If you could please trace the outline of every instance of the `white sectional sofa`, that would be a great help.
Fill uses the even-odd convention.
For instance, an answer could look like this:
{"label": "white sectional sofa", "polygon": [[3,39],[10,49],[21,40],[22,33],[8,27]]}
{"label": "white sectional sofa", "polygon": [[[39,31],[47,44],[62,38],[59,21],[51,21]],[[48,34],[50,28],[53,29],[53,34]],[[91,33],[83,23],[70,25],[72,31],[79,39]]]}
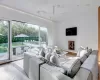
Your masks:
{"label": "white sectional sofa", "polygon": [[[62,67],[60,66],[52,65],[54,64],[45,63],[45,61],[40,60],[40,58],[36,56],[31,54],[31,56],[29,53],[25,53],[24,64],[24,69],[26,73],[30,79],[31,80],[98,80],[98,66],[97,55],[98,51],[94,50],[87,56],[88,55],[84,55],[88,57],[84,57],[86,58],[83,60],[83,58],[78,58],[78,60],[76,56],[77,62],[78,64],[71,66],[70,74],[68,74],[68,72],[69,68],[67,71]],[[65,63],[67,64],[63,67],[66,67],[68,68],[68,62]],[[85,61],[83,62],[82,63],[80,66],[80,62],[82,61]],[[75,75],[74,73],[75,71]]]}
{"label": "white sectional sofa", "polygon": [[80,67],[80,68],[76,74],[73,78],[71,78],[68,76],[67,76],[63,73],[62,73],[59,71],[53,69],[54,66],[51,66],[45,63],[46,64],[41,65],[40,70],[40,80],[98,80],[98,70],[97,55],[97,51],[93,51],[90,55],[84,62]]}

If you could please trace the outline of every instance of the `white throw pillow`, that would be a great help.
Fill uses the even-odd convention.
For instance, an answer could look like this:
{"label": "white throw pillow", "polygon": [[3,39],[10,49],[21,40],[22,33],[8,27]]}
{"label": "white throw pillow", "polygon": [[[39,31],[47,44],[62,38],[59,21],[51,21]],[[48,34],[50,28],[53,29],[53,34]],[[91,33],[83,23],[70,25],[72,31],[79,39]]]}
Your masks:
{"label": "white throw pillow", "polygon": [[80,52],[85,49],[81,48],[83,47],[80,47],[77,52],[77,56],[79,57],[80,56]]}
{"label": "white throw pillow", "polygon": [[53,49],[52,46],[48,46],[47,49],[47,51],[48,53],[52,53]]}
{"label": "white throw pillow", "polygon": [[33,48],[28,51],[31,52],[34,54],[39,55],[39,49],[37,48]]}
{"label": "white throw pillow", "polygon": [[88,49],[86,56],[88,57],[92,52],[92,51],[91,47],[90,49]]}
{"label": "white throw pillow", "polygon": [[53,50],[51,54],[52,55],[58,56],[57,55],[56,50]]}
{"label": "white throw pillow", "polygon": [[50,57],[50,62],[51,62],[57,65],[58,67],[59,65],[59,61],[57,56],[53,55]]}
{"label": "white throw pillow", "polygon": [[80,57],[80,53],[83,49],[84,50],[88,51],[88,47],[84,47],[82,46],[78,49],[77,56]]}
{"label": "white throw pillow", "polygon": [[46,53],[45,58],[46,60],[50,61],[51,54],[50,53]]}
{"label": "white throw pillow", "polygon": [[39,53],[40,56],[45,57],[45,53],[43,49],[41,49]]}
{"label": "white throw pillow", "polygon": [[85,55],[81,57],[80,58],[81,63],[82,65],[87,58],[87,56]]}
{"label": "white throw pillow", "polygon": [[81,51],[80,52],[80,57],[85,56],[83,55],[87,54],[87,50],[83,50]]}

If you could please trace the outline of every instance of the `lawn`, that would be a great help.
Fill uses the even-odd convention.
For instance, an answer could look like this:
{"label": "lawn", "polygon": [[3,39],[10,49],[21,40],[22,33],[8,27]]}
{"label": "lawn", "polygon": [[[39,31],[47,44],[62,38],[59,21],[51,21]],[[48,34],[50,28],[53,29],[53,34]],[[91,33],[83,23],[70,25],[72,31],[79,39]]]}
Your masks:
{"label": "lawn", "polygon": [[[0,44],[0,53],[4,53],[7,52],[8,48],[8,44],[7,43],[4,43]],[[23,42],[13,42],[12,45],[12,47],[16,46],[20,46],[25,45],[21,43]]]}

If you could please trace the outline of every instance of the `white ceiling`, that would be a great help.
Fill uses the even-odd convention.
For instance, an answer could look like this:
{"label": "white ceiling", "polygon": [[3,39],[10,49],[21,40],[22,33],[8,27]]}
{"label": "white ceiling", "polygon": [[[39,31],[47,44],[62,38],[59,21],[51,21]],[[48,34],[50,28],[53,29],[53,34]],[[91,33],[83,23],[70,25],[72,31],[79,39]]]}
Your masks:
{"label": "white ceiling", "polygon": [[100,2],[100,0],[0,0],[0,4],[2,4],[6,6],[10,7],[14,9],[20,10],[28,13],[42,17],[46,19],[48,19],[54,21],[59,21],[63,20],[60,18],[64,18],[65,15],[67,15],[67,13],[70,13],[74,11],[74,10],[77,11],[83,11],[83,8],[87,8],[93,6],[91,7],[99,6]]}

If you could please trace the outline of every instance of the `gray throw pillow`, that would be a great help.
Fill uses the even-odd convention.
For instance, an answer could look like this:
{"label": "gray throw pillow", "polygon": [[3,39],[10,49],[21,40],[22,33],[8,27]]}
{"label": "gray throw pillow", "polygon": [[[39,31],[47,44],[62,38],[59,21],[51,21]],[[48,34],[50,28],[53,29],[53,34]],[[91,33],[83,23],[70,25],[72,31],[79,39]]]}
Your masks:
{"label": "gray throw pillow", "polygon": [[61,51],[60,50],[56,50],[56,52],[57,54],[61,54]]}
{"label": "gray throw pillow", "polygon": [[41,49],[39,53],[40,56],[45,57],[45,53],[43,49]]}
{"label": "gray throw pillow", "polygon": [[73,65],[67,73],[69,77],[73,78],[79,70],[81,65],[81,61],[78,59]]}

